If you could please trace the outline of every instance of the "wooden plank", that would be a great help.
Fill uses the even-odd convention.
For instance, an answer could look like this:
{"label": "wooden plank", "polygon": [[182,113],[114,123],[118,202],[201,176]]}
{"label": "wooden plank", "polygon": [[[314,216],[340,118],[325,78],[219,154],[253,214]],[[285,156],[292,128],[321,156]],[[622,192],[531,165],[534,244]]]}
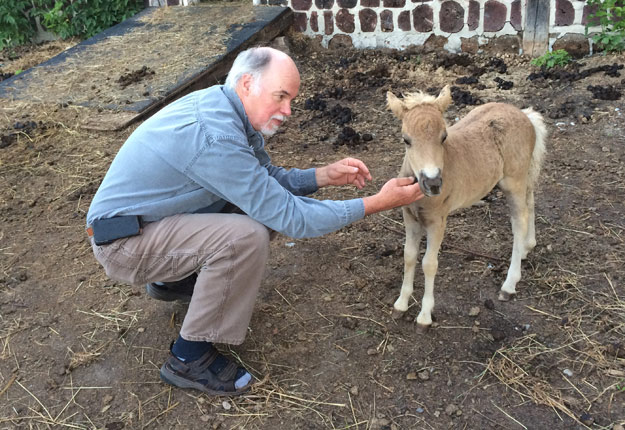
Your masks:
{"label": "wooden plank", "polygon": [[549,43],[549,24],[550,4],[550,0],[528,0],[526,8],[526,23],[523,35],[523,52],[534,57],[540,56],[544,54],[548,51]]}

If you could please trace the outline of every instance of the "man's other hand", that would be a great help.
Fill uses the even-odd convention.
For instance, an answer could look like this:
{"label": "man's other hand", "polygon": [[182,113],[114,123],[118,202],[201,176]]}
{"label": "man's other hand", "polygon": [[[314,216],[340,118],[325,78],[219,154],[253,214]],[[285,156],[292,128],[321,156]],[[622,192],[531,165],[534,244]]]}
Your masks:
{"label": "man's other hand", "polygon": [[360,160],[353,158],[346,158],[332,164],[316,169],[316,176],[317,184],[319,188],[331,185],[341,185],[352,184],[359,189],[363,188],[367,180],[371,181],[372,177],[366,165]]}

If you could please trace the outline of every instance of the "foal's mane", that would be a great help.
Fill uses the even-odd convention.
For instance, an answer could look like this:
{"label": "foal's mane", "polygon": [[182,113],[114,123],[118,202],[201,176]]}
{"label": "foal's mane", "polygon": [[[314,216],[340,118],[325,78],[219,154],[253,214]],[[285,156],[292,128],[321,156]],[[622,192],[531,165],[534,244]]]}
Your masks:
{"label": "foal's mane", "polygon": [[408,110],[412,109],[419,105],[435,103],[436,97],[433,96],[420,91],[418,92],[407,93],[403,99],[404,107]]}

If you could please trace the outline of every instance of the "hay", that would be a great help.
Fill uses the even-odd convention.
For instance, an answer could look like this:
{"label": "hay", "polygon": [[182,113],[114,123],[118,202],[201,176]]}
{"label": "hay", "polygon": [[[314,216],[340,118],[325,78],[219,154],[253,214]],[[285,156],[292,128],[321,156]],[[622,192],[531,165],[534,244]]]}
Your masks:
{"label": "hay", "polygon": [[[62,62],[44,67],[34,67],[29,74],[30,83],[22,89],[19,81],[14,85],[20,89],[19,97],[42,102],[56,102],[112,108],[151,99],[158,99],[169,93],[179,83],[188,80],[209,65],[215,59],[226,53],[228,40],[227,35],[241,23],[253,21],[254,11],[249,2],[229,2],[226,6],[203,4],[178,8],[160,8],[139,18],[138,25],[122,35],[110,36],[75,53]],[[119,82],[119,78],[147,67],[152,73],[131,84]]]}

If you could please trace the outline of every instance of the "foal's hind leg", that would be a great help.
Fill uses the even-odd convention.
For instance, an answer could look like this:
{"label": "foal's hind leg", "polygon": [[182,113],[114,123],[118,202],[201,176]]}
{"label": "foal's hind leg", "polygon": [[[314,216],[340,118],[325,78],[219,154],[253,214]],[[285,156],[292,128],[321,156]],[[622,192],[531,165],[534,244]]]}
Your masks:
{"label": "foal's hind leg", "polygon": [[407,207],[402,208],[406,235],[404,250],[404,275],[400,295],[394,304],[393,317],[396,318],[402,315],[408,309],[410,300],[413,290],[415,271],[417,261],[419,253],[420,242],[423,234],[423,228],[416,218],[415,218]]}
{"label": "foal's hind leg", "polygon": [[522,256],[522,260],[526,258],[528,253],[534,248],[536,244],[535,231],[535,215],[534,192],[530,187],[527,191],[526,201],[528,210],[528,227],[525,242],[524,252]]}
{"label": "foal's hind leg", "polygon": [[505,193],[511,213],[511,220],[513,235],[513,246],[510,264],[506,279],[500,290],[499,300],[506,301],[516,294],[516,285],[521,278],[521,261],[527,253],[527,242],[529,230],[529,213],[527,195],[527,189],[524,182],[514,183],[501,181],[500,185]]}

